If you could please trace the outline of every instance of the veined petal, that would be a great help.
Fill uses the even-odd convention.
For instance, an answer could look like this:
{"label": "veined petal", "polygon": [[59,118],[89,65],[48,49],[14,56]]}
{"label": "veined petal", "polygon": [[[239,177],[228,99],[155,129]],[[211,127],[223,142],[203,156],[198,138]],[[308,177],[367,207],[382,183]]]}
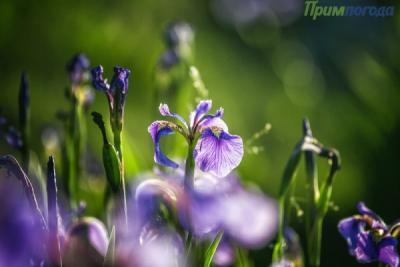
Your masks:
{"label": "veined petal", "polygon": [[379,261],[388,265],[391,267],[398,267],[399,265],[399,255],[397,251],[397,240],[394,238],[390,236],[383,238],[380,242],[378,246],[379,253],[378,257]]}
{"label": "veined petal", "polygon": [[223,177],[229,174],[232,170],[238,166],[243,156],[243,142],[240,136],[232,135],[217,127],[211,127],[204,130],[200,139],[196,146],[194,154],[196,164],[202,171],[209,172],[219,177]]}
{"label": "veined petal", "polygon": [[168,167],[177,168],[179,165],[171,160],[162,153],[160,146],[160,140],[162,136],[169,135],[174,133],[174,130],[168,126],[169,122],[163,121],[155,121],[148,127],[148,131],[150,134],[154,143],[155,147],[154,158],[155,162],[161,165],[168,166]]}
{"label": "veined petal", "polygon": [[355,250],[357,245],[358,235],[363,227],[367,224],[358,218],[351,217],[342,220],[339,222],[338,227],[340,233],[345,239],[348,244],[349,248],[349,252],[352,256],[353,255],[355,254]]}
{"label": "veined petal", "polygon": [[161,103],[159,107],[159,111],[162,116],[167,116],[175,118],[179,120],[187,127],[187,123],[185,119],[184,120],[179,114],[170,112],[169,108],[170,107],[166,104]]}

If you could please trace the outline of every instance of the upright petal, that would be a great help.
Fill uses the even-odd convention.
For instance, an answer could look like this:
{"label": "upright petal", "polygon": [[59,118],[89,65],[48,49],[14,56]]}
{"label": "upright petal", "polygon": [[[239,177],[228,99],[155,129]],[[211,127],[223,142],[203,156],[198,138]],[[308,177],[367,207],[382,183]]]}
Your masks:
{"label": "upright petal", "polygon": [[378,258],[380,262],[384,263],[390,266],[391,267],[396,267],[400,266],[399,259],[399,255],[397,251],[397,240],[390,236],[386,236],[388,237],[385,237],[380,241],[378,246],[379,254]]}
{"label": "upright petal", "polygon": [[345,239],[348,245],[349,249],[349,254],[354,255],[358,240],[358,235],[363,227],[365,227],[365,222],[357,218],[352,217],[341,220],[340,223],[339,221],[338,228],[340,233]]}
{"label": "upright petal", "polygon": [[106,92],[110,89],[110,85],[108,84],[107,80],[103,78],[103,68],[101,65],[97,65],[99,66],[94,67],[91,72],[92,74],[92,84],[95,89]]}
{"label": "upright petal", "polygon": [[217,127],[211,127],[204,130],[201,137],[196,146],[194,154],[196,164],[202,171],[209,172],[219,177],[223,177],[229,174],[232,170],[238,166],[243,156],[243,142],[240,136],[232,135]]}
{"label": "upright petal", "polygon": [[162,136],[169,135],[174,133],[174,130],[168,126],[169,122],[163,121],[155,121],[149,126],[148,131],[150,134],[154,143],[155,147],[155,151],[154,158],[155,162],[161,165],[171,167],[176,169],[179,165],[168,158],[162,153],[160,146],[160,140]]}
{"label": "upright petal", "polygon": [[197,124],[197,123],[201,120],[204,115],[204,114],[208,113],[212,106],[212,101],[210,100],[203,100],[201,101],[200,101],[195,110],[190,115],[190,125],[193,129]]}

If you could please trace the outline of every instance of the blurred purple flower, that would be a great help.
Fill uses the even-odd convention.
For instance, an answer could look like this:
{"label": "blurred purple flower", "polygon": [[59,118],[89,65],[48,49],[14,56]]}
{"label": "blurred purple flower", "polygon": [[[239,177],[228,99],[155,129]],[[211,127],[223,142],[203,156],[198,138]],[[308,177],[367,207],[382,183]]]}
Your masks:
{"label": "blurred purple flower", "polygon": [[86,55],[85,55],[81,53],[74,55],[67,64],[66,68],[70,78],[71,83],[74,85],[80,84],[86,80],[87,79],[85,76],[90,66],[90,63]]}
{"label": "blurred purple flower", "polygon": [[194,32],[192,28],[188,23],[180,21],[181,22],[174,22],[169,24],[166,28],[164,35],[166,44],[171,48],[175,48],[182,45],[189,45],[193,42],[194,36]]}
{"label": "blurred purple flower", "polygon": [[357,206],[360,215],[356,215],[352,217],[341,220],[338,225],[339,232],[346,240],[348,245],[349,253],[356,258],[359,263],[368,263],[376,261],[386,264],[392,267],[399,267],[399,256],[397,250],[397,239],[391,236],[387,226],[382,219],[371,210],[367,208],[363,202],[360,202]]}
{"label": "blurred purple flower", "polygon": [[160,59],[159,60],[158,65],[163,69],[168,70],[180,62],[180,59],[178,53],[173,49],[168,49],[162,54]]}
{"label": "blurred purple flower", "polygon": [[20,183],[13,175],[6,170],[0,169],[0,221],[0,266],[14,267],[29,266],[40,266],[44,258],[44,249],[42,245],[46,241],[42,231],[37,227],[36,220],[36,215],[30,206]]}
{"label": "blurred purple flower", "polygon": [[204,176],[199,176],[195,177],[195,181],[194,188],[183,191],[183,195],[178,198],[178,209],[181,223],[187,229],[191,230],[193,234],[200,238],[211,238],[219,231],[224,231],[224,238],[234,241],[235,243],[247,248],[257,248],[263,246],[273,238],[277,230],[277,204],[271,199],[266,197],[260,193],[252,190],[247,190],[240,185],[235,175],[230,175],[222,179],[205,174]]}
{"label": "blurred purple flower", "polygon": [[71,267],[82,266],[103,266],[104,258],[107,250],[108,240],[108,236],[107,231],[103,223],[99,219],[88,217],[86,218],[82,218],[71,226],[67,233],[67,234],[63,251],[63,266]]}
{"label": "blurred purple flower", "polygon": [[232,265],[235,261],[236,257],[235,253],[234,248],[226,239],[222,239],[218,246],[213,258],[213,264],[218,267],[228,266],[232,266]]}
{"label": "blurred purple flower", "polygon": [[194,140],[198,140],[194,150],[194,156],[197,167],[203,171],[209,172],[219,177],[223,177],[229,174],[232,170],[238,166],[243,156],[243,142],[240,136],[232,135],[228,132],[228,128],[225,122],[221,118],[223,115],[223,108],[219,108],[215,114],[208,114],[212,106],[211,100],[200,101],[197,107],[190,115],[190,123],[188,124],[180,115],[170,112],[168,105],[164,104],[160,104],[159,110],[161,115],[176,118],[180,124],[166,121],[155,121],[149,126],[148,131],[152,137],[155,147],[155,162],[168,167],[177,168],[178,164],[172,161],[161,152],[159,143],[162,136],[171,134],[175,132],[181,133],[189,142],[189,146]]}

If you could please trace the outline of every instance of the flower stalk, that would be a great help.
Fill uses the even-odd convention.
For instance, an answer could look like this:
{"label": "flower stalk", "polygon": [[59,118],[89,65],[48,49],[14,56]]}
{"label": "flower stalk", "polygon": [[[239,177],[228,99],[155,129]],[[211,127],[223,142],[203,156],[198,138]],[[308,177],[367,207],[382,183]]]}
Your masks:
{"label": "flower stalk", "polygon": [[20,149],[22,158],[22,165],[25,171],[25,172],[29,173],[29,168],[30,150],[29,146],[30,124],[30,106],[29,87],[27,74],[24,71],[21,75],[20,89],[19,94],[19,122],[21,137],[22,145]]}

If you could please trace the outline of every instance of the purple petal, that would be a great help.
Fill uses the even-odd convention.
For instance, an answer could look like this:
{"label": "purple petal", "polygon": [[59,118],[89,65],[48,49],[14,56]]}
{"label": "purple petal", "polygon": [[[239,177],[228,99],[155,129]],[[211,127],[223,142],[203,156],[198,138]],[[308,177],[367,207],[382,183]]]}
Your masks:
{"label": "purple petal", "polygon": [[359,202],[357,206],[357,208],[360,214],[369,216],[369,217],[373,219],[372,225],[372,228],[381,228],[385,230],[387,229],[387,227],[383,220],[374,212],[367,207],[363,202]]}
{"label": "purple petal", "polygon": [[161,165],[171,167],[176,169],[179,165],[171,160],[162,153],[160,146],[160,140],[162,136],[173,134],[175,132],[166,124],[169,122],[161,121],[155,121],[149,126],[148,131],[149,132],[151,136],[155,146],[155,150],[154,157],[155,162]]}
{"label": "purple petal", "polygon": [[200,101],[195,110],[195,111],[191,113],[191,126],[193,129],[196,125],[202,118],[204,114],[208,113],[212,106],[212,101],[210,100],[204,100]]}
{"label": "purple petal", "polygon": [[398,267],[399,265],[399,255],[397,251],[397,240],[394,238],[390,236],[386,237],[385,237],[380,241],[378,246],[379,254],[378,258],[380,262],[387,264],[391,267]]}
{"label": "purple petal", "polygon": [[351,217],[342,220],[339,222],[338,227],[340,234],[345,238],[347,243],[348,243],[349,248],[349,252],[351,255],[355,255],[355,250],[357,246],[359,232],[364,228],[366,224],[362,220],[355,218]]}
{"label": "purple petal", "polygon": [[122,94],[126,94],[128,90],[129,84],[129,77],[131,73],[131,72],[129,69],[118,66],[117,66],[115,67],[114,68],[114,75],[111,82],[111,87],[112,91],[117,90],[121,90]]}
{"label": "purple petal", "polygon": [[356,247],[354,251],[354,255],[359,262],[362,263],[368,263],[377,260],[378,256],[378,252],[377,249],[376,244],[372,235],[372,234],[366,231],[361,231],[357,236],[357,243]]}
{"label": "purple petal", "polygon": [[209,172],[219,177],[224,177],[229,174],[232,170],[238,166],[243,156],[243,142],[240,136],[232,135],[222,130],[223,129],[212,127],[214,128],[206,128],[203,132],[201,137],[196,146],[194,155],[196,164],[202,171]]}
{"label": "purple petal", "polygon": [[82,240],[89,241],[89,244],[98,251],[101,255],[105,256],[107,250],[108,236],[107,231],[103,223],[99,220],[93,217],[88,217],[82,219],[74,225],[72,227],[69,232],[69,238],[75,237],[82,238]]}
{"label": "purple petal", "polygon": [[187,127],[187,122],[179,115],[175,113],[170,112],[169,108],[170,107],[166,104],[161,103],[159,107],[159,111],[162,116],[167,116],[175,118],[179,120]]}
{"label": "purple petal", "polygon": [[275,201],[266,197],[259,193],[253,192],[241,191],[228,196],[222,202],[220,213],[223,213],[223,228],[228,236],[243,246],[250,248],[258,248],[264,245],[273,238],[277,230],[278,224],[278,210]]}
{"label": "purple petal", "polygon": [[92,74],[92,84],[94,88],[100,91],[104,91],[105,92],[109,91],[110,87],[106,79],[103,78],[103,68],[101,65],[97,65],[99,66],[94,67],[91,72]]}
{"label": "purple petal", "polygon": [[66,68],[68,73],[69,73],[70,79],[73,84],[78,84],[84,81],[85,74],[88,69],[89,69],[90,65],[90,63],[87,57],[83,54],[75,54],[70,60],[67,64]]}
{"label": "purple petal", "polygon": [[233,247],[230,243],[223,239],[218,246],[213,258],[213,262],[215,266],[221,267],[226,266],[230,266],[234,263],[236,256],[235,257],[235,252]]}

